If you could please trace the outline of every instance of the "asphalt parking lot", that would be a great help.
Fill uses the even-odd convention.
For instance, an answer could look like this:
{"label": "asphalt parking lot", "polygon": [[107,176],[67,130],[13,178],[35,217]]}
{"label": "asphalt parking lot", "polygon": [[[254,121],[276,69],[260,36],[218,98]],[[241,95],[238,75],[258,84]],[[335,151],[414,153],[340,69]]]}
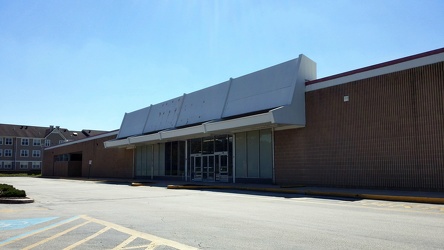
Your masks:
{"label": "asphalt parking lot", "polygon": [[444,206],[437,204],[416,203],[347,198],[323,197],[313,197],[297,194],[284,194],[243,190],[202,190],[170,189],[158,186],[133,186],[126,184],[79,180],[32,178],[4,178],[1,182],[7,182],[20,189],[25,189],[34,202],[26,204],[0,204],[0,249],[7,249],[332,249],[440,249],[444,243]]}
{"label": "asphalt parking lot", "polygon": [[68,218],[60,218],[54,217],[11,220],[6,220],[0,221],[0,230],[2,230],[2,239],[6,234],[6,239],[0,242],[0,247],[4,248],[13,249],[72,249],[76,248],[87,249],[183,249],[196,249],[189,246],[141,232],[120,226],[116,224],[81,215]]}

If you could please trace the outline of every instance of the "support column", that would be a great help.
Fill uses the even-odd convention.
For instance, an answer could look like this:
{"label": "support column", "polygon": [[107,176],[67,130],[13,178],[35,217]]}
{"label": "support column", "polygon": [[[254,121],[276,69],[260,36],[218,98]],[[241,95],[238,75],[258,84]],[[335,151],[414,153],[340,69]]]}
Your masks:
{"label": "support column", "polygon": [[233,177],[233,183],[237,182],[236,181],[235,178],[236,180],[236,152],[235,154],[236,150],[235,151],[236,147],[236,136],[237,135],[233,134],[232,151],[233,149],[232,156],[232,161],[233,171],[232,169]]}

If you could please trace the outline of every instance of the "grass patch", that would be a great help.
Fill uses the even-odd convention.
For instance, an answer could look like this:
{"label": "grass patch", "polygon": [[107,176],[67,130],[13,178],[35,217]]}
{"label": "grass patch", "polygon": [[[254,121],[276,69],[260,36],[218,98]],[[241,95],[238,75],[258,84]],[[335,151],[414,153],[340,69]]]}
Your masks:
{"label": "grass patch", "polygon": [[24,190],[20,190],[15,188],[11,185],[5,184],[0,184],[0,197],[26,197],[26,193]]}
{"label": "grass patch", "polygon": [[41,176],[40,172],[39,174],[29,173],[0,173],[0,177],[39,177]]}

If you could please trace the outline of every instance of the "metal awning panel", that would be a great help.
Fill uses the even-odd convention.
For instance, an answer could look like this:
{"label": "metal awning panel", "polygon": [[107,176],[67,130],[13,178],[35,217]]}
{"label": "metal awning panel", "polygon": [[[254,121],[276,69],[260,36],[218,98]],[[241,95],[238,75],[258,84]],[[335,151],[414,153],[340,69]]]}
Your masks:
{"label": "metal awning panel", "polygon": [[139,135],[143,134],[143,130],[149,114],[150,112],[150,107],[148,107],[128,113],[126,113],[122,122],[117,138],[124,138],[130,136]]}
{"label": "metal awning panel", "polygon": [[152,106],[146,122],[144,125],[143,134],[149,133],[155,131],[157,131],[174,128],[176,125],[177,119],[181,109],[182,103],[184,99],[184,96],[181,96]]}
{"label": "metal awning panel", "polygon": [[292,102],[294,90],[297,78],[299,61],[300,58],[297,58],[250,74],[249,74],[233,79],[227,99],[225,108],[222,117],[224,118],[263,110],[267,110],[284,105],[288,105]]}
{"label": "metal awning panel", "polygon": [[[125,115],[119,134],[117,139],[129,137],[128,143],[146,143],[157,141],[204,136],[211,133],[232,133],[240,130],[267,127],[293,126],[301,127],[305,126],[305,81],[316,79],[316,64],[302,54],[298,58],[243,76],[236,78],[232,78],[228,81],[151,106]],[[269,110],[268,112],[256,115],[247,115],[265,110]],[[120,145],[117,141],[110,145]],[[180,128],[178,127],[191,126],[192,127]],[[200,124],[195,126],[191,124]]]}
{"label": "metal awning panel", "polygon": [[207,121],[220,119],[225,105],[226,99],[230,86],[230,81],[226,81],[228,82],[221,83],[186,95],[183,103],[181,109],[176,125],[176,127],[189,126],[187,125],[203,123]]}

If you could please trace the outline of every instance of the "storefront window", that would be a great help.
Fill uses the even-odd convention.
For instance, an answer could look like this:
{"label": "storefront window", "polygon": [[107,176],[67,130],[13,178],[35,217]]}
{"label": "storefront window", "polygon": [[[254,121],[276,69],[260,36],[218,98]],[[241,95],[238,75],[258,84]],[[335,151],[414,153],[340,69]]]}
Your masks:
{"label": "storefront window", "polygon": [[165,175],[168,176],[183,176],[185,172],[185,142],[183,141],[176,141],[174,142],[169,142],[165,143]]}
{"label": "storefront window", "polygon": [[190,148],[190,153],[193,154],[200,154],[202,151],[202,139],[200,138],[196,139],[189,140]]}
{"label": "storefront window", "polygon": [[227,136],[225,135],[223,136],[219,136],[215,137],[214,142],[215,140],[215,151],[218,152],[224,152],[228,151],[228,143]]}
{"label": "storefront window", "polygon": [[259,130],[240,133],[236,133],[236,178],[272,178],[272,135],[270,129],[266,129],[264,130]]}
{"label": "storefront window", "polygon": [[203,138],[202,149],[202,154],[213,154],[214,152],[214,138],[212,137],[206,137],[208,138]]}

